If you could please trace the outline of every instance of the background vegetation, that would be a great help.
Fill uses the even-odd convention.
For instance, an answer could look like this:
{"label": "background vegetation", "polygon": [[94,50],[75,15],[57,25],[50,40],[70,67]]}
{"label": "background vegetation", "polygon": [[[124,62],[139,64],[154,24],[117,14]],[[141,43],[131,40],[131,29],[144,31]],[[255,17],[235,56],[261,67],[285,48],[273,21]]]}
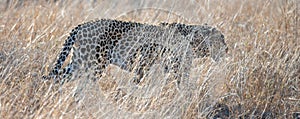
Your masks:
{"label": "background vegetation", "polygon": [[[115,0],[72,0],[68,1],[34,0],[0,0],[0,117],[7,118],[133,118],[208,118],[220,116],[226,118],[295,118],[300,112],[300,41],[299,37],[300,31],[300,0],[193,0],[189,1],[175,0],[171,1],[149,0],[140,1],[130,0],[119,1]],[[115,66],[110,66],[101,80],[92,83],[87,80],[77,80],[61,86],[50,81],[45,81],[40,78],[49,72],[69,32],[78,24],[100,18],[108,18],[154,24],[162,22],[179,22],[189,24],[202,24],[206,23],[215,27],[222,31],[225,36],[229,51],[222,62],[214,62],[209,58],[194,59],[190,80],[195,82],[195,89],[184,91],[176,90],[175,85],[161,83],[165,75],[160,73],[158,66],[153,66],[147,79],[138,86],[131,83],[132,73],[124,71]]]}

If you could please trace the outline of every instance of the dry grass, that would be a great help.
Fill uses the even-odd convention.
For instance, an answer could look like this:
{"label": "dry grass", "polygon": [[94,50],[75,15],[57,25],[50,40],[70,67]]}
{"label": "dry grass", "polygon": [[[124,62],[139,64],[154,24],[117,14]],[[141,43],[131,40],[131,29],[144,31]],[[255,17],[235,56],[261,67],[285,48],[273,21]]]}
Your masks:
{"label": "dry grass", "polygon": [[[0,1],[0,109],[0,116],[5,118],[125,118],[204,118],[213,109],[215,104],[226,104],[230,111],[230,118],[251,118],[261,118],[266,114],[270,114],[277,118],[292,118],[293,113],[300,113],[300,41],[299,37],[300,31],[300,2],[296,0],[229,0],[177,1],[164,2],[158,1],[150,1],[138,2],[129,0],[122,2],[100,1],[96,2],[82,1],[47,2],[34,0],[18,4],[15,0],[7,5],[5,1]],[[179,91],[171,84],[161,84],[164,75],[154,66],[146,80],[141,85],[137,86],[130,83],[131,74],[114,66],[108,68],[104,77],[95,83],[87,80],[77,80],[61,86],[48,82],[43,81],[41,77],[48,72],[70,30],[79,24],[97,18],[113,18],[136,21],[154,24],[161,22],[179,22],[195,24],[201,24],[206,23],[215,26],[225,34],[227,43],[229,47],[229,51],[224,61],[217,63],[213,62],[208,58],[196,59],[193,63],[190,79],[196,88],[188,91]],[[72,95],[81,90],[76,96]]]}

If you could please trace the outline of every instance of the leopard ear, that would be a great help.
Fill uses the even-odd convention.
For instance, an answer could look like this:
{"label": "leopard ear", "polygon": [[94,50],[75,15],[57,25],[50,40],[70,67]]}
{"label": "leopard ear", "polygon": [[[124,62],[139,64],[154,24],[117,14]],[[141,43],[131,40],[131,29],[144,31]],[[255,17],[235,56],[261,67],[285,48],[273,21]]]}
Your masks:
{"label": "leopard ear", "polygon": [[204,41],[205,43],[204,38],[204,37],[201,29],[197,27],[193,27],[193,29],[192,27],[190,31],[191,39],[190,37],[191,41],[190,40],[191,44],[196,45],[202,44]]}

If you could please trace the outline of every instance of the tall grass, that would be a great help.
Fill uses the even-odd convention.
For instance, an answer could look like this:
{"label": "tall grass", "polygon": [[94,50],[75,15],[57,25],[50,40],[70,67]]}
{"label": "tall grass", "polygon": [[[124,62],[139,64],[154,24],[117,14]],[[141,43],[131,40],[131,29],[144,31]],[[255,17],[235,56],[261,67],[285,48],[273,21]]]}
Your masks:
{"label": "tall grass", "polygon": [[[295,115],[300,113],[300,41],[299,37],[300,31],[300,2],[296,0],[235,0],[171,1],[167,2],[157,1],[146,1],[140,2],[134,1],[93,1],[89,0],[81,1],[41,1],[34,0],[21,2],[17,1],[0,1],[0,107],[0,116],[4,118],[123,118],[205,118],[213,112],[218,112],[219,107],[228,107],[229,113],[229,118],[262,118],[268,116],[272,118],[291,118]],[[141,85],[131,85],[132,74],[114,66],[109,66],[101,80],[94,82],[86,80],[77,80],[61,86],[50,81],[45,81],[40,78],[47,73],[52,66],[70,30],[79,24],[87,21],[101,18],[108,18],[134,21],[152,24],[156,24],[160,22],[180,22],[188,24],[202,24],[207,23],[220,29],[225,36],[229,51],[222,62],[213,62],[208,58],[194,59],[190,80],[195,82],[195,88],[187,92],[179,91],[172,85],[160,83],[165,75],[160,73],[159,66],[153,66],[145,80]]]}

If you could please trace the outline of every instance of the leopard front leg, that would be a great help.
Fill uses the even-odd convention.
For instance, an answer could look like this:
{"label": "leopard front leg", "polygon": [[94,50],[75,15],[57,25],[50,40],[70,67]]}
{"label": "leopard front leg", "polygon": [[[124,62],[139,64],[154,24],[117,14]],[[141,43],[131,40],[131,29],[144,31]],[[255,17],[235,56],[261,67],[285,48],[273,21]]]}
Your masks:
{"label": "leopard front leg", "polygon": [[191,59],[184,55],[179,55],[177,56],[173,54],[168,58],[168,60],[165,67],[167,67],[166,70],[167,68],[166,72],[170,74],[169,75],[167,79],[167,83],[175,83],[178,89],[182,89],[179,87],[189,87],[189,76],[192,62]]}

